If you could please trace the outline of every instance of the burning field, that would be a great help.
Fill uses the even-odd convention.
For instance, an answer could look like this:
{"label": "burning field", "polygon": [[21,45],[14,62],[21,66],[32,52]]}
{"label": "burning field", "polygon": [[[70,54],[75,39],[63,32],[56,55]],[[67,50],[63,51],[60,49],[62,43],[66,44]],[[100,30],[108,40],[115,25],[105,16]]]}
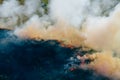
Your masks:
{"label": "burning field", "polygon": [[61,0],[0,0],[0,80],[120,80],[120,40],[120,1],[118,0]]}
{"label": "burning field", "polygon": [[39,40],[39,41],[32,39],[22,39],[12,34],[12,31],[1,29],[0,32],[2,34],[0,37],[0,75],[1,73],[0,79],[3,80],[51,80],[55,79],[56,80],[74,80],[72,79],[78,80],[82,79],[83,80],[97,80],[95,79],[104,80],[108,80],[110,79],[106,77],[101,75],[101,74],[94,73],[94,70],[90,69],[82,69],[84,68],[94,60],[94,56],[93,59],[89,57],[87,58],[84,57],[85,54],[89,52],[94,52],[94,51],[87,49],[89,50],[82,50],[82,47],[73,47],[70,45],[62,46],[64,45],[60,42],[56,40]]}

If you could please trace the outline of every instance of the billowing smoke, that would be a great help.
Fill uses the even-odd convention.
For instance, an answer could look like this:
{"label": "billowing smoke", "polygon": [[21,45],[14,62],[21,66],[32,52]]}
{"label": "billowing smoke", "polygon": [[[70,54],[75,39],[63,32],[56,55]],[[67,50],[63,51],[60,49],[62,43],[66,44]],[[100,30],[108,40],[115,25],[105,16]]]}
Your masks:
{"label": "billowing smoke", "polygon": [[[56,40],[60,41],[65,44],[68,45],[76,46],[77,47],[81,46],[84,40],[85,40],[84,36],[82,36],[80,31],[77,29],[73,27],[68,24],[67,24],[62,21],[57,23],[53,25],[50,25],[50,22],[42,21],[42,18],[40,18],[37,16],[33,16],[25,25],[22,29],[17,29],[15,30],[15,34],[16,34],[21,37],[24,38],[28,38],[40,40],[42,39],[49,40]],[[45,20],[45,17],[44,18]]]}
{"label": "billowing smoke", "polygon": [[120,14],[120,8],[119,10],[120,5],[117,5],[115,9],[109,16],[110,17],[92,17],[87,20],[84,26],[86,27],[85,32],[87,38],[86,43],[88,43],[88,45],[100,50],[100,49],[103,50],[110,50],[119,51],[119,44],[120,30],[119,32],[120,26],[119,20]]}
{"label": "billowing smoke", "polygon": [[93,62],[89,64],[89,68],[93,69],[94,70],[98,73],[102,75],[106,76],[112,79],[113,80],[119,80],[120,78],[119,76],[120,74],[119,70],[120,72],[120,59],[115,57],[114,58],[111,52],[103,52],[101,53],[96,53],[96,55],[94,55],[95,61],[93,61]]}
{"label": "billowing smoke", "polygon": [[[120,38],[120,24],[119,20],[120,16],[120,5],[119,0],[65,0],[49,0],[47,5],[42,1],[44,0],[24,0],[22,4],[20,4],[18,0],[4,0],[2,4],[0,6],[0,28],[5,28],[10,29],[12,30],[11,34],[15,36],[13,37],[19,37],[18,40],[34,40],[39,42],[40,41],[41,43],[37,46],[44,45],[46,46],[46,44],[42,44],[42,39],[43,40],[45,41],[54,40],[60,43],[59,48],[68,47],[70,46],[71,53],[73,48],[77,48],[78,51],[76,53],[72,53],[68,57],[67,55],[67,59],[70,58],[70,63],[72,64],[68,64],[73,67],[69,69],[72,71],[75,69],[79,69],[77,71],[85,73],[88,73],[84,71],[93,72],[95,73],[89,73],[92,77],[87,78],[82,80],[95,80],[92,78],[99,79],[98,76],[99,75],[106,77],[112,80],[119,80],[120,65],[119,60],[120,62],[119,56],[120,58],[120,48],[119,50],[120,44],[119,42]],[[45,55],[40,54],[46,58],[42,61],[49,59],[45,57],[46,56],[49,55],[51,56],[51,53],[58,53],[55,57],[50,57],[52,61],[51,60],[50,64],[54,63],[54,59],[59,61],[63,62],[66,61],[65,57],[63,60],[61,58],[57,59],[56,57],[60,53],[58,48],[56,50],[55,46],[50,51],[48,45],[47,48],[50,52],[50,53],[44,52],[47,54]],[[29,46],[26,42],[27,45],[24,50],[23,45],[21,46],[16,46],[23,49],[26,53],[30,53],[31,45],[33,45],[37,43],[33,41]],[[79,77],[75,78],[72,77],[75,75],[71,75],[72,79],[79,80]],[[38,57],[38,62],[41,61],[43,57]],[[88,50],[93,49],[93,51],[83,52],[86,51],[85,47]],[[78,59],[77,65],[76,63],[76,59],[73,59],[73,56]],[[46,48],[47,47],[40,48],[42,47],[38,48],[45,50]],[[12,52],[14,52],[16,44],[15,45]],[[36,46],[35,46],[34,50],[38,50]],[[61,64],[63,69],[63,66],[66,62]],[[102,79],[100,77],[100,80],[106,80],[106,78]],[[1,47],[1,50],[5,48],[7,47]],[[40,62],[42,66],[44,63]],[[56,70],[52,72],[55,74]],[[34,52],[36,53],[39,54],[39,50],[38,52]],[[62,70],[61,69],[60,67],[58,71]],[[6,40],[9,42],[9,38]],[[54,78],[53,78],[49,80],[56,79]],[[40,53],[44,51],[41,50]],[[22,58],[26,60],[23,56]],[[56,45],[56,44],[53,43],[53,45]],[[4,45],[2,42],[0,43]],[[47,64],[50,62],[47,60],[49,62],[45,64]],[[23,64],[19,63],[22,65],[25,65]],[[68,80],[70,79],[66,79],[64,80]],[[17,50],[20,51],[21,49]],[[81,54],[86,53],[83,55]],[[51,42],[50,45],[52,45]],[[15,59],[17,59],[16,56]],[[31,54],[34,56],[32,53]],[[17,54],[12,54],[15,55]],[[81,75],[83,74],[78,74]]]}
{"label": "billowing smoke", "polygon": [[24,0],[26,1],[22,0],[24,1],[23,3],[25,4],[19,4],[21,3],[17,1],[19,0],[3,0],[3,2],[0,6],[0,14],[1,12],[0,19],[0,23],[1,23],[0,27],[5,28],[13,29],[14,28],[17,26],[19,26],[23,24],[32,16],[36,14],[40,16],[44,14],[44,8],[43,10],[41,0],[32,0],[28,1],[30,0]]}
{"label": "billowing smoke", "polygon": [[[67,1],[61,0],[51,0],[50,10],[52,17],[53,18],[57,19],[57,20],[62,18],[63,19],[70,24],[76,27],[80,27],[82,24],[86,19],[87,18],[90,16],[107,16],[109,13],[114,7],[114,5],[115,7],[117,3],[118,5],[118,1],[116,0],[112,1],[114,0],[75,0],[77,1],[71,0],[65,0]],[[107,2],[107,6],[106,4]]]}

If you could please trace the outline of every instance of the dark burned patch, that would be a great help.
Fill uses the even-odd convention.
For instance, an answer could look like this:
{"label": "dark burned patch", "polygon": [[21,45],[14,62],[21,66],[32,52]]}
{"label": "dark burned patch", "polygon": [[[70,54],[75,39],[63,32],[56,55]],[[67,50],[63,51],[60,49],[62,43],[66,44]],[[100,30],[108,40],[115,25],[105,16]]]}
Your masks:
{"label": "dark burned patch", "polygon": [[109,80],[109,79],[100,75],[98,75],[92,72],[94,71],[90,70],[85,70],[81,69],[77,69],[73,71],[71,71],[65,75],[64,74],[64,79],[62,80]]}
{"label": "dark burned patch", "polygon": [[[80,62],[74,58],[74,60],[73,61],[69,60],[70,58],[71,57],[76,54],[76,50],[78,53],[78,48],[72,48],[62,47],[59,42],[58,42],[55,40],[50,40],[46,41],[42,40],[41,41],[29,40],[23,40],[19,38],[12,34],[12,32],[8,30],[0,30],[0,80],[108,80],[108,78],[99,75],[95,75],[93,71],[88,70],[84,70],[80,69],[70,70],[71,66],[73,67],[72,65],[76,66],[80,65]],[[81,53],[82,55],[82,51],[83,50],[79,51],[79,55]]]}

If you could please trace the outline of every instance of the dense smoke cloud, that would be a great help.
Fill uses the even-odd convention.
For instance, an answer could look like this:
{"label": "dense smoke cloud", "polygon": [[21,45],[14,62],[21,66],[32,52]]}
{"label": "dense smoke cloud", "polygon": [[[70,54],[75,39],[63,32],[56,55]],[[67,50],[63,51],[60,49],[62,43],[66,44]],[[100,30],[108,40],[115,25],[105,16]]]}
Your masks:
{"label": "dense smoke cloud", "polygon": [[120,34],[120,25],[119,21],[120,13],[120,5],[117,5],[115,9],[110,15],[109,17],[93,17],[88,19],[85,24],[86,28],[85,33],[87,38],[86,43],[88,43],[89,46],[93,46],[91,47],[99,50],[112,50],[118,52],[119,55],[119,42],[120,38],[119,40]]}
{"label": "dense smoke cloud", "polygon": [[39,16],[44,14],[44,9],[42,7],[41,0],[25,0],[24,5],[20,5],[20,3],[16,0],[5,0],[2,2],[4,3],[0,5],[0,14],[1,12],[0,19],[0,23],[1,23],[0,27],[12,29],[16,27],[17,26],[19,26],[26,22],[30,17],[36,14],[39,15]]}
{"label": "dense smoke cloud", "polygon": [[[63,19],[70,24],[76,27],[80,27],[82,24],[86,19],[87,18],[90,16],[107,16],[109,13],[114,7],[119,2],[116,0],[112,1],[114,0],[75,0],[77,1],[71,0],[51,0],[51,4],[50,7],[52,18],[54,18],[58,20],[62,18]],[[106,4],[107,2],[107,6]]]}
{"label": "dense smoke cloud", "polygon": [[[60,23],[60,21],[57,23],[53,25],[50,25],[50,22],[42,21],[41,20],[43,19],[38,17],[39,16],[35,16],[33,17],[26,23],[24,27],[20,29],[21,28],[16,29],[14,33],[20,37],[25,38],[29,38],[39,40],[43,39],[48,40],[54,40],[63,41],[61,42],[67,45],[70,45],[78,47],[82,45],[82,44],[85,39],[83,35],[81,35],[82,33],[77,29],[73,27],[68,24],[65,23],[61,21]],[[44,20],[45,18],[45,17],[43,18]]]}
{"label": "dense smoke cloud", "polygon": [[[0,6],[0,14],[1,12],[0,18],[1,28],[6,28],[11,29],[13,30],[13,34],[22,39],[30,39],[39,41],[44,40],[56,40],[68,46],[69,45],[76,47],[85,46],[100,52],[101,53],[94,53],[93,55],[89,55],[96,59],[92,62],[83,66],[83,65],[78,68],[83,69],[93,70],[97,73],[110,78],[113,80],[113,79],[118,80],[120,79],[119,75],[119,71],[120,63],[119,64],[120,58],[119,60],[120,51],[119,47],[120,43],[119,44],[120,36],[120,24],[119,20],[120,16],[120,5],[118,0],[75,0],[50,0],[48,6],[48,15],[44,14],[45,12],[43,8],[43,3],[42,5],[41,0],[25,0],[25,3],[21,6],[17,0],[5,0]],[[106,70],[101,69],[102,64],[103,66]],[[81,60],[82,57],[77,57]],[[106,62],[107,61],[111,64],[107,64]],[[91,60],[91,57],[87,57],[90,58]]]}
{"label": "dense smoke cloud", "polygon": [[98,53],[97,52],[94,56],[95,59],[96,57],[95,61],[94,61],[88,65],[90,67],[87,67],[96,71],[96,72],[100,74],[108,77],[112,80],[119,80],[120,79],[119,74],[120,76],[120,59],[116,57],[113,57],[112,53],[108,51],[104,52]]}

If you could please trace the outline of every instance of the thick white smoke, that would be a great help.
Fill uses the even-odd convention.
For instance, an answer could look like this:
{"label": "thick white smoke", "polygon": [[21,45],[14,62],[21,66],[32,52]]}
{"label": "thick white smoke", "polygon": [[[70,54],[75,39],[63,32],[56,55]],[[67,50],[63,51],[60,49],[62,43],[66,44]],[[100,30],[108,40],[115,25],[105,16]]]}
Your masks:
{"label": "thick white smoke", "polygon": [[[13,0],[15,8],[14,6],[14,8],[10,15],[15,15],[15,12],[19,12],[20,16],[22,14],[26,15],[29,19],[25,22],[27,23],[20,25],[22,26],[22,30],[18,29],[15,31],[15,34],[19,35],[20,31],[25,32],[24,35],[26,34],[26,37],[35,38],[33,34],[37,35],[37,37],[48,39],[58,39],[62,40],[66,42],[66,38],[64,39],[56,38],[62,36],[59,34],[63,33],[63,36],[60,38],[63,38],[69,35],[67,34],[70,33],[71,29],[70,30],[67,28],[71,28],[72,25],[74,29],[71,33],[73,32],[75,35],[71,35],[71,37],[69,38],[67,37],[67,40],[71,39],[71,38],[76,39],[78,43],[80,43],[79,38],[81,37],[77,37],[80,36],[85,35],[86,40],[84,41],[86,45],[92,48],[99,50],[113,50],[111,51],[119,52],[119,32],[120,34],[119,27],[119,7],[118,0],[94,0],[76,0],[78,1],[71,0],[67,1],[69,0],[62,1],[64,0],[50,0],[49,8],[50,8],[48,16],[44,16],[40,17],[36,12],[39,8],[41,4],[39,4],[40,2],[40,0],[31,1],[25,0],[25,4],[20,6],[16,0]],[[28,30],[28,33],[26,29],[30,29],[28,28],[30,27],[35,28],[31,30],[38,30],[33,32],[32,34],[31,31]],[[82,25],[83,30],[83,34],[81,34],[81,30],[77,29],[80,28],[81,27]],[[52,24],[52,20],[55,22],[52,26],[51,24]],[[7,3],[5,2],[1,5],[5,5]],[[56,35],[52,35],[56,33],[54,32],[57,32]],[[18,11],[20,7],[21,11]],[[76,35],[78,35],[76,37],[72,37]],[[10,3],[10,1],[6,1],[9,3]],[[35,16],[36,14],[37,18]],[[78,27],[78,28],[74,28],[76,27]],[[58,20],[56,21],[53,20]],[[107,6],[106,4],[107,2]],[[116,5],[116,9],[115,7]],[[23,13],[22,11],[23,9]]]}
{"label": "thick white smoke", "polygon": [[51,0],[50,10],[51,12],[52,18],[54,18],[58,20],[62,18],[67,22],[72,25],[76,27],[80,27],[82,24],[86,19],[87,18],[90,16],[103,16],[109,14],[109,13],[112,9],[118,2],[117,0]]}
{"label": "thick white smoke", "polygon": [[[61,19],[72,25],[76,27],[80,27],[85,20],[90,16],[96,16],[107,15],[114,7],[118,2],[118,0],[86,0],[54,0],[49,0],[50,4],[49,5],[49,12],[50,18],[57,20]],[[22,5],[20,4],[18,0],[3,0],[3,2],[0,6],[0,14],[1,12],[0,19],[1,27],[5,27],[12,28],[16,26],[21,26],[19,25],[23,24],[32,17],[32,16],[37,15],[39,16],[44,15],[44,11],[46,11],[42,8],[43,4],[42,5],[41,0],[25,0],[24,4]],[[107,2],[107,6],[106,4]]]}
{"label": "thick white smoke", "polygon": [[39,16],[44,14],[44,9],[43,9],[41,4],[41,0],[25,0],[24,5],[21,5],[18,0],[3,0],[3,2],[0,6],[0,23],[1,23],[0,27],[13,29],[14,28],[17,26],[19,26],[24,23],[30,18],[34,15],[36,14],[39,15]]}
{"label": "thick white smoke", "polygon": [[[51,8],[51,15],[56,19],[61,19],[61,18],[65,19],[65,21],[76,26],[79,26],[80,24],[87,15],[88,11],[88,9],[87,9],[90,4],[91,3],[87,0],[76,0],[78,1],[72,0],[65,0],[67,1],[63,0],[52,0],[51,3],[50,8],[51,6],[50,10]],[[85,15],[82,15],[83,14]]]}
{"label": "thick white smoke", "polygon": [[[94,69],[100,73],[104,75],[108,77],[110,76],[113,79],[117,79],[119,80],[120,78],[117,73],[120,69],[119,70],[120,65],[115,64],[120,61],[118,57],[116,62],[116,58],[113,58],[112,54],[113,50],[117,55],[116,57],[120,56],[119,55],[120,49],[120,42],[119,44],[120,38],[120,10],[119,0],[49,0],[49,11],[48,15],[44,14],[44,8],[43,10],[42,5],[41,0],[25,0],[25,2],[22,6],[18,1],[19,0],[5,0],[2,2],[4,3],[0,5],[0,27],[11,28],[14,30],[14,34],[20,37],[24,38],[28,38],[37,39],[37,40],[42,39],[49,40],[49,39],[61,41],[64,43],[72,45],[77,47],[81,46],[81,44],[89,47],[99,51],[110,51],[109,56],[108,56],[104,53],[102,53],[106,55],[99,55],[98,53],[98,58],[93,63],[95,64],[91,64],[89,65],[93,67],[89,69]],[[100,63],[102,67],[106,62],[104,62],[105,60],[110,61],[113,67],[109,67],[109,69],[103,74],[105,72],[99,67]],[[105,68],[108,68],[108,65],[105,65]],[[104,57],[102,61],[100,57]],[[112,76],[110,74],[112,70]],[[118,66],[113,66],[113,65],[117,65]]]}
{"label": "thick white smoke", "polygon": [[118,4],[114,10],[109,16],[110,17],[92,17],[87,20],[84,26],[86,26],[86,28],[85,33],[87,38],[86,43],[88,43],[88,45],[100,50],[100,49],[105,50],[109,50],[120,51],[119,46],[120,48],[119,44],[120,45],[119,41],[120,39],[120,21],[119,23],[120,15],[120,4]]}

